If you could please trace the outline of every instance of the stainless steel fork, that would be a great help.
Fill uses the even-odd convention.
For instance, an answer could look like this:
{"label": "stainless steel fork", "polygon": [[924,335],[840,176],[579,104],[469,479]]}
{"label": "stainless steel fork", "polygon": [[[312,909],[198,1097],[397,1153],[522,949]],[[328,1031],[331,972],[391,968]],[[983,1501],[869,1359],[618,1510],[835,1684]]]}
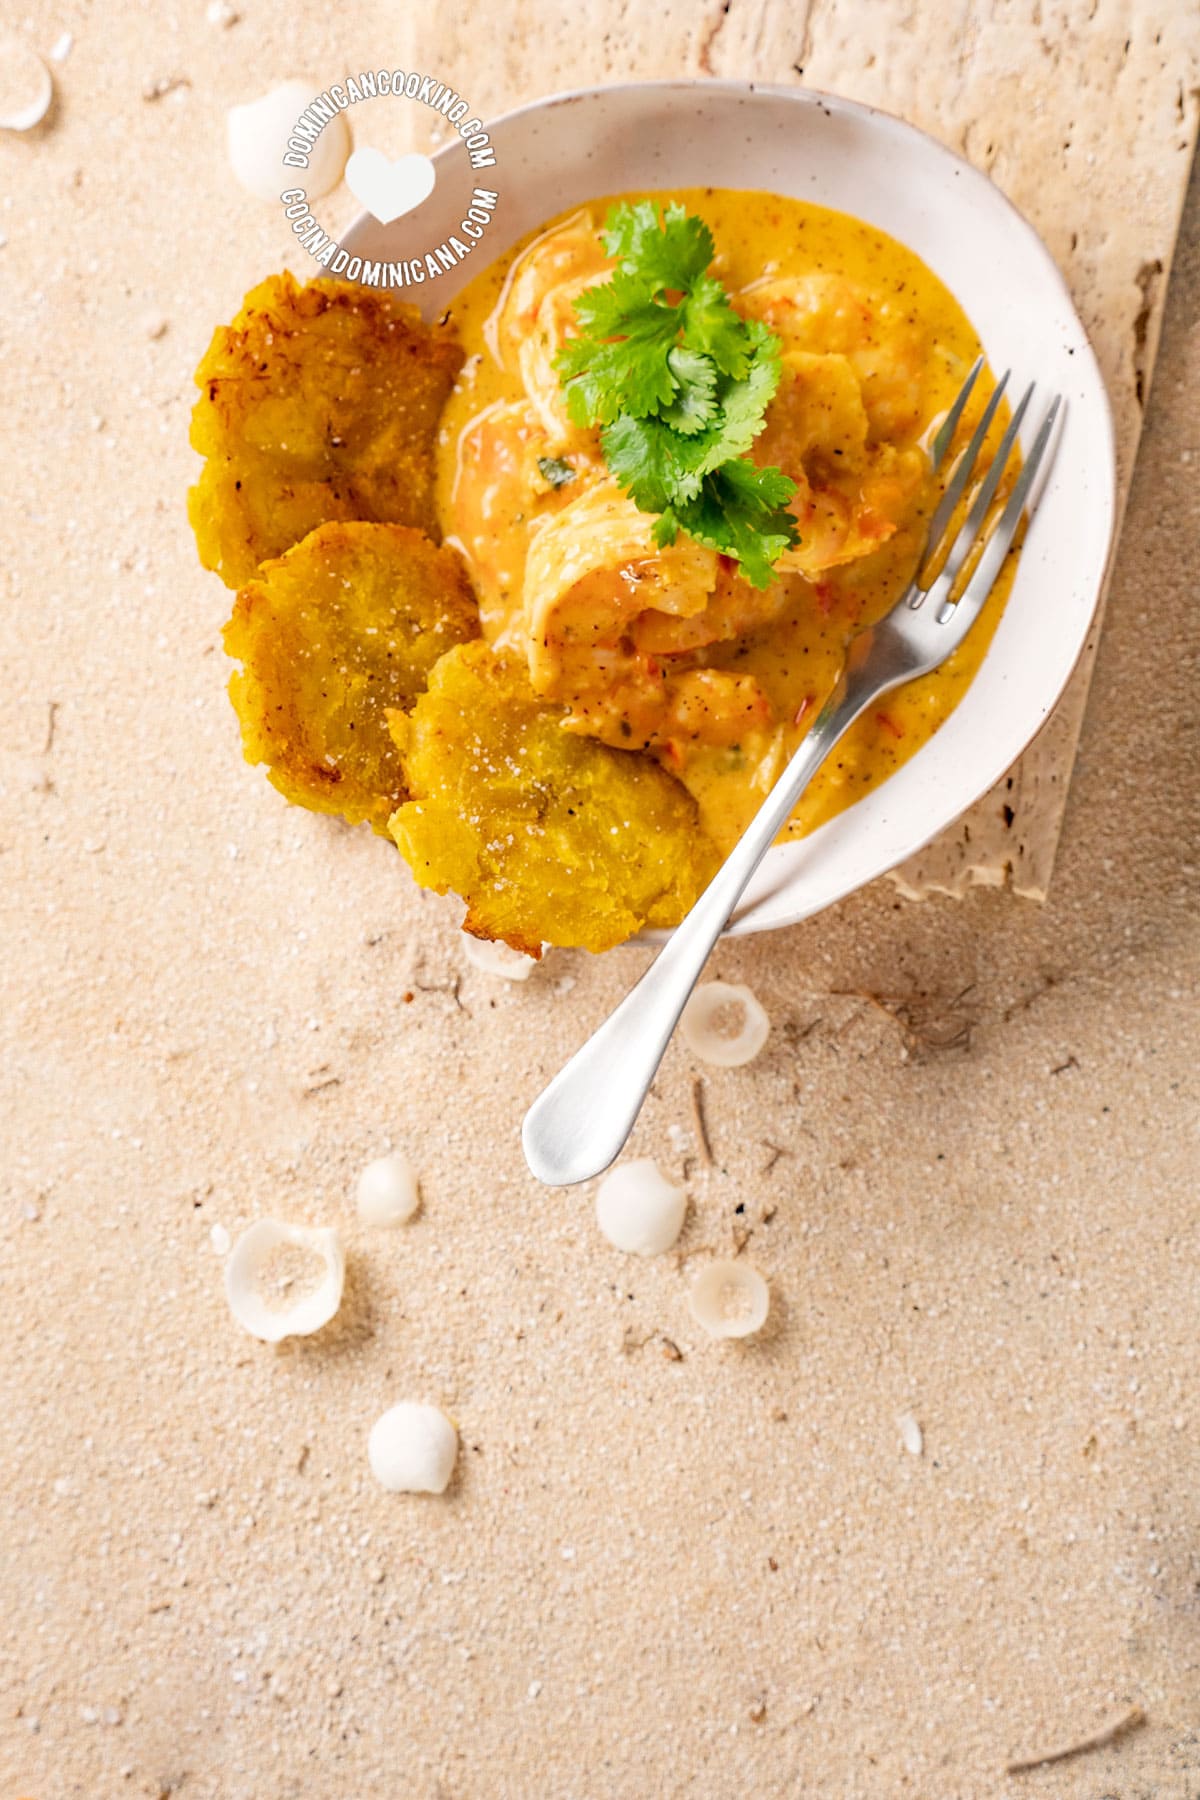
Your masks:
{"label": "stainless steel fork", "polygon": [[[1048,471],[1061,395],[1053,398],[1000,516],[984,540],[985,524],[1033,394],[1033,383],[1023,393],[940,569],[936,555],[972,476],[1010,375],[1006,372],[994,389],[967,446],[954,467],[930,525],[919,575],[882,620],[853,639],[838,683],[759,811],[715,877],[643,976],[531,1106],[521,1137],[529,1167],[545,1183],[564,1186],[592,1178],[609,1166],[623,1148],[687,1000],[750,878],[790,816],[808,783],[845,731],[878,696],[939,666],[960,644],[978,617],[1004,562],[1043,465]],[[935,473],[947,455],[983,362],[972,369],[929,449]],[[957,598],[953,590],[982,540],[978,561]]]}

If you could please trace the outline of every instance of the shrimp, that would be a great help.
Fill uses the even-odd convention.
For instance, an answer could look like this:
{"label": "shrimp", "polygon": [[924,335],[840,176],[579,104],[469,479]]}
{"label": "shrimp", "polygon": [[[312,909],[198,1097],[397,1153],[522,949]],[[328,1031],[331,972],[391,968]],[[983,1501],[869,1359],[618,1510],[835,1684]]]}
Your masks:
{"label": "shrimp", "polygon": [[478,594],[484,634],[496,642],[512,629],[519,634],[526,558],[531,534],[542,519],[564,508],[584,487],[604,474],[598,447],[581,443],[571,456],[565,478],[556,487],[541,467],[553,454],[553,445],[535,409],[526,401],[495,403],[473,417],[460,436],[450,510],[451,541],[463,553]]}
{"label": "shrimp", "polygon": [[840,276],[815,271],[803,277],[775,279],[751,285],[734,298],[738,310],[765,323],[782,340],[786,351],[826,352],[847,357],[859,378],[872,438],[891,441],[916,435],[926,415],[925,380],[930,348],[924,327],[889,299],[875,302]]}
{"label": "shrimp", "polygon": [[527,648],[532,681],[537,692],[569,700],[579,688],[609,685],[615,656],[638,660],[626,637],[632,621],[649,609],[684,620],[703,611],[718,578],[716,553],[681,535],[673,546],[657,547],[652,539],[652,522],[609,478],[589,488],[536,530],[530,543],[524,583]]}
{"label": "shrimp", "polygon": [[869,444],[870,424],[859,377],[848,355],[790,351],[785,354],[780,385],[751,455],[762,466],[778,466],[796,483],[796,493],[788,506],[798,525],[798,541],[779,560],[778,568],[812,577],[870,553],[894,534],[922,488],[928,465],[919,449],[898,451],[891,445]]}
{"label": "shrimp", "polygon": [[774,582],[765,589],[756,589],[738,573],[738,564],[730,557],[718,556],[715,586],[703,610],[684,618],[648,608],[632,623],[629,634],[637,650],[656,657],[672,657],[738,639],[772,621],[779,613],[787,597],[786,583]]}
{"label": "shrimp", "polygon": [[588,211],[582,210],[534,242],[513,269],[488,328],[488,342],[503,367],[518,374],[554,454],[575,445],[582,433],[570,423],[554,360],[565,341],[576,333],[574,302],[585,289],[605,279],[612,268]]}

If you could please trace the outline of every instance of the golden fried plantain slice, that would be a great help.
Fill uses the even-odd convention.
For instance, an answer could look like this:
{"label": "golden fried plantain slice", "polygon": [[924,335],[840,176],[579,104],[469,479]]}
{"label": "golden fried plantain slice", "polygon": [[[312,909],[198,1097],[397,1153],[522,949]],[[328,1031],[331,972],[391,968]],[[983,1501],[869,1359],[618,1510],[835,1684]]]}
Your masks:
{"label": "golden fried plantain slice", "polygon": [[241,589],[224,633],[225,648],[244,668],[231,677],[230,694],[241,723],[246,760],[267,763],[269,780],[290,800],[312,810],[342,814],[350,822],[369,820],[380,834],[405,793],[398,749],[388,729],[387,712],[410,707],[441,655],[478,633],[478,612],[457,552],[434,545],[416,529],[386,524],[332,522],[315,530]]}
{"label": "golden fried plantain slice", "polygon": [[434,500],[434,443],[438,420],[462,361],[462,350],[448,330],[423,324],[415,308],[357,284],[319,278],[303,286],[287,273],[270,277],[248,294],[232,326],[218,328],[195,376],[202,394],[193,411],[190,443],[208,460],[189,496],[189,513],[202,563],[235,588],[250,578],[261,562],[280,554],[321,523],[337,519],[393,522],[416,527],[438,538]]}
{"label": "golden fried plantain slice", "polygon": [[524,665],[477,642],[453,650],[441,660],[410,715],[392,721],[411,798],[395,812],[389,828],[420,884],[441,893],[453,891],[467,902],[465,929],[537,956],[543,942],[603,952],[643,927],[677,924],[716,869],[717,854],[699,826],[696,806],[681,785],[648,758],[563,731],[563,710],[534,696]]}

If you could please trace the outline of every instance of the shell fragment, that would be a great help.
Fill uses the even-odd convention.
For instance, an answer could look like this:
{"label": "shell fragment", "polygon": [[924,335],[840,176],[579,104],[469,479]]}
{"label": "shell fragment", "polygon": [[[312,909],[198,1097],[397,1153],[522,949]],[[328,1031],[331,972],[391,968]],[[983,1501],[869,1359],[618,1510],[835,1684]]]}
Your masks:
{"label": "shell fragment", "polygon": [[51,72],[39,55],[17,37],[6,36],[0,42],[0,129],[23,132],[33,129],[44,119],[51,106],[54,90]]}
{"label": "shell fragment", "polygon": [[409,1158],[401,1151],[394,1151],[369,1163],[359,1175],[356,1192],[357,1208],[362,1223],[377,1228],[393,1228],[412,1219],[420,1204],[419,1181]]}
{"label": "shell fragment", "polygon": [[264,200],[278,201],[284,189],[294,186],[301,188],[310,201],[330,192],[341,180],[351,149],[350,131],[344,114],[340,112],[323,126],[318,137],[296,154],[306,157],[308,166],[290,167],[282,161],[297,122],[319,91],[314,85],[297,79],[284,82],[257,100],[230,108],[227,114],[227,148],[230,165],[237,180],[246,190]]}
{"label": "shell fragment", "polygon": [[338,1233],[332,1229],[307,1229],[269,1218],[256,1221],[237,1240],[225,1263],[225,1292],[231,1312],[244,1329],[262,1341],[277,1342],[289,1336],[315,1333],[335,1315],[341,1302],[345,1271],[344,1257]]}
{"label": "shell fragment", "polygon": [[680,1033],[687,1047],[700,1060],[719,1067],[742,1066],[755,1058],[765,1046],[770,1030],[769,1017],[750,987],[713,980],[697,987],[689,999],[680,1020]]}
{"label": "shell fragment", "polygon": [[692,1314],[698,1324],[713,1338],[732,1338],[748,1336],[760,1330],[766,1321],[769,1309],[769,1289],[766,1281],[759,1271],[747,1262],[730,1259],[716,1259],[700,1269],[692,1284],[689,1297]]}
{"label": "shell fragment", "polygon": [[443,1493],[451,1479],[458,1452],[458,1429],[438,1407],[427,1404],[403,1402],[392,1407],[375,1422],[368,1439],[368,1459],[373,1475],[390,1492]]}
{"label": "shell fragment", "polygon": [[470,965],[485,974],[510,981],[526,981],[538,965],[535,959],[502,942],[476,938],[468,933],[463,933],[463,954]]}
{"label": "shell fragment", "polygon": [[674,1245],[683,1226],[687,1205],[687,1193],[668,1182],[652,1159],[642,1157],[619,1165],[605,1176],[596,1192],[596,1219],[602,1233],[618,1250],[647,1256],[663,1253]]}

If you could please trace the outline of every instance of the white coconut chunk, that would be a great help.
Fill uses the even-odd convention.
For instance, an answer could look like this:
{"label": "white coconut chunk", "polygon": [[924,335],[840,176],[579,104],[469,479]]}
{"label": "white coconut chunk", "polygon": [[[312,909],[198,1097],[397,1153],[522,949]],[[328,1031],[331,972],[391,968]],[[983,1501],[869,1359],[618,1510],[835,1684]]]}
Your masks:
{"label": "white coconut chunk", "polygon": [[263,1341],[274,1342],[293,1335],[307,1335],[319,1330],[336,1314],[342,1298],[345,1270],[343,1250],[336,1230],[296,1227],[268,1217],[250,1226],[237,1240],[225,1263],[225,1294],[235,1319],[250,1333]]}
{"label": "white coconut chunk", "polygon": [[761,1052],[769,1036],[770,1024],[767,1014],[750,987],[713,981],[698,986],[690,998],[680,1019],[680,1031],[687,1048],[700,1060],[715,1066],[734,1067],[748,1063]]}
{"label": "white coconut chunk", "polygon": [[897,1422],[904,1448],[911,1456],[922,1456],[924,1443],[922,1427],[912,1413],[907,1411],[898,1415]]}
{"label": "white coconut chunk", "polygon": [[418,1210],[420,1199],[418,1178],[410,1160],[403,1151],[394,1151],[367,1164],[359,1176],[356,1192],[357,1208],[362,1223],[377,1228],[391,1228],[407,1222]]}
{"label": "white coconut chunk", "polygon": [[235,177],[244,188],[263,200],[277,201],[285,188],[300,187],[310,201],[330,192],[341,180],[351,149],[351,136],[344,114],[340,112],[322,127],[319,137],[302,153],[308,156],[308,168],[285,166],[282,159],[298,120],[319,90],[313,84],[297,79],[280,84],[258,100],[228,109],[226,128],[228,158]]}
{"label": "white coconut chunk", "polygon": [[669,1183],[652,1158],[639,1158],[621,1164],[607,1174],[597,1190],[595,1208],[598,1227],[611,1244],[624,1252],[649,1256],[665,1252],[674,1245],[682,1229],[687,1207],[687,1192]]}
{"label": "white coconut chunk", "polygon": [[512,981],[526,981],[537,966],[537,960],[500,941],[483,940],[463,932],[462,937],[464,955],[470,965],[487,975]]}
{"label": "white coconut chunk", "polygon": [[53,100],[53,80],[49,68],[37,53],[16,37],[5,37],[0,42],[0,129],[19,131],[31,130],[45,118]]}
{"label": "white coconut chunk", "polygon": [[443,1493],[451,1479],[458,1452],[458,1431],[450,1419],[435,1405],[404,1402],[394,1405],[377,1420],[369,1433],[368,1458],[372,1472],[383,1487],[392,1492]]}
{"label": "white coconut chunk", "polygon": [[760,1330],[767,1319],[769,1308],[769,1290],[766,1280],[756,1268],[744,1261],[729,1259],[716,1259],[703,1266],[693,1280],[689,1297],[691,1311],[697,1323],[714,1338],[732,1338],[748,1336]]}

